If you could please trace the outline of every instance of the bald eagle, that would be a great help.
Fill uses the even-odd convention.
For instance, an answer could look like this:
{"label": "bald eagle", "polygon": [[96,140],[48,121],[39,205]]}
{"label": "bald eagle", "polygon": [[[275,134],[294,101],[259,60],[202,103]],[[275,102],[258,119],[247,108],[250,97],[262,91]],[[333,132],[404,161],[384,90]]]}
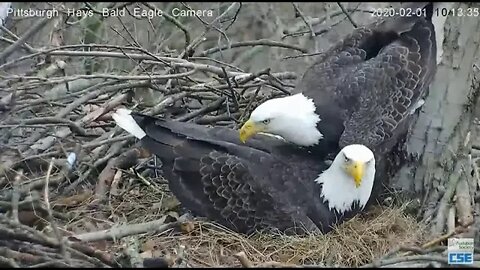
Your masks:
{"label": "bald eagle", "polygon": [[310,151],[330,152],[334,154],[347,145],[354,144],[362,144],[373,150],[377,161],[377,173],[383,174],[388,170],[398,169],[398,164],[386,164],[387,159],[405,138],[418,109],[424,103],[423,99],[428,94],[428,87],[436,72],[436,38],[434,26],[432,22],[433,3],[412,3],[408,6],[414,10],[420,9],[422,16],[388,17],[366,26],[357,28],[350,34],[326,51],[308,68],[299,82],[292,95],[268,100],[253,110],[249,118],[240,129],[240,139],[244,142],[256,134],[261,132],[277,135],[294,144],[305,147]]}
{"label": "bald eagle", "polygon": [[327,233],[336,225],[362,211],[371,194],[375,172],[375,159],[372,151],[363,145],[355,144],[344,146],[329,167],[321,160],[296,146],[272,136],[257,136],[246,143],[239,142],[237,130],[224,127],[208,127],[196,124],[160,119],[121,108],[111,115],[116,124],[140,140],[142,147],[158,157],[162,162],[163,177],[168,180],[170,189],[183,206],[197,216],[205,217],[238,232],[249,234],[256,231],[275,230],[290,234],[303,234],[307,232],[316,232]]}

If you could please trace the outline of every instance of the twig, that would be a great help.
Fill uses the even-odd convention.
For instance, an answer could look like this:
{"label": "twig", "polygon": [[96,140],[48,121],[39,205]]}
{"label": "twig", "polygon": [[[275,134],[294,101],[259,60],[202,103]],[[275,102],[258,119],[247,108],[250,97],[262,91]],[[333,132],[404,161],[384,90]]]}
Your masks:
{"label": "twig", "polygon": [[[76,44],[60,46],[45,50],[38,51],[38,50],[33,51],[30,55],[23,56],[19,58],[14,59],[0,66],[0,70],[16,63],[42,55],[76,56],[87,56],[80,53],[84,52],[85,53],[94,52],[93,56],[103,57],[126,58],[133,60],[153,60],[161,62],[166,64],[166,60],[159,56],[150,53],[144,49],[138,47],[124,46],[104,44],[97,44],[92,43],[88,44]],[[117,52],[93,51],[92,48],[97,48],[114,49],[121,50],[121,53]],[[147,55],[125,53],[125,50],[139,51],[144,53]],[[87,49],[84,51],[69,51],[66,49],[76,49],[81,48]],[[100,54],[105,53],[105,56]],[[146,57],[149,59],[142,59]],[[182,60],[181,58],[176,60]]]}
{"label": "twig", "polygon": [[206,50],[200,53],[198,56],[207,56],[207,55],[215,53],[221,50],[232,48],[250,46],[263,46],[278,47],[291,49],[299,51],[303,53],[307,53],[309,51],[308,50],[292,45],[281,42],[264,39],[259,39],[261,40],[245,41],[232,43],[228,46],[217,47]]}
{"label": "twig", "polygon": [[219,115],[215,116],[205,116],[196,120],[195,123],[203,125],[213,124],[220,121],[227,121],[232,119],[232,117],[239,117],[241,113],[237,112],[230,115],[226,114]]}
{"label": "twig", "polygon": [[359,27],[358,26],[353,20],[350,15],[349,13],[340,2],[337,2],[337,4],[340,8],[342,11],[346,16],[350,22],[354,27],[355,28]]}
{"label": "twig", "polygon": [[[452,231],[439,237],[428,242],[423,245],[422,246],[423,249],[425,249],[433,246],[445,240],[454,235],[458,234],[464,230],[465,230],[465,227],[461,226],[457,226],[454,231]],[[470,226],[471,224],[467,225]],[[473,222],[472,223],[473,225]]]}
{"label": "twig", "polygon": [[13,258],[6,258],[2,256],[0,256],[0,265],[1,265],[13,268],[20,268],[22,267],[18,265]]}
{"label": "twig", "polygon": [[462,167],[463,160],[459,160],[456,165],[454,169],[454,173],[449,177],[448,182],[448,186],[443,196],[440,201],[439,207],[438,208],[434,226],[432,226],[432,230],[433,234],[437,234],[437,235],[442,233],[444,229],[448,207],[449,204],[455,192],[457,184],[461,176],[463,165]]}
{"label": "twig", "polygon": [[132,135],[127,135],[123,136],[120,136],[107,139],[98,141],[92,141],[87,143],[83,145],[83,148],[86,149],[95,148],[102,145],[106,145],[120,141],[124,141],[129,140],[134,138],[134,136]]}
{"label": "twig", "polygon": [[12,211],[12,217],[15,222],[19,222],[19,215],[18,217],[19,209],[19,202],[20,198],[19,187],[21,180],[22,175],[22,171],[20,171],[15,175],[13,183],[12,200],[11,198],[12,203],[12,207],[11,205]]}
{"label": "twig", "polygon": [[[154,75],[122,75],[106,74],[78,75],[63,77],[62,79],[58,79],[50,78],[48,81],[53,84],[59,84],[80,79],[104,79],[127,80],[159,80],[177,78],[185,77],[193,74],[198,71],[193,69],[183,73],[170,74]],[[24,76],[15,75],[11,76],[0,76],[0,78],[8,80],[36,80],[45,81],[46,79],[42,77],[32,76]]]}
{"label": "twig", "polygon": [[456,201],[455,205],[459,223],[464,226],[473,222],[474,217],[473,216],[473,211],[471,203],[471,197],[469,189],[469,185],[466,178],[461,178],[458,182],[456,189]]}
{"label": "twig", "polygon": [[315,33],[312,26],[308,21],[301,10],[300,10],[296,4],[292,2],[292,4],[295,10],[296,14],[298,14],[298,16],[300,16],[307,26],[308,27],[311,34],[311,37],[315,37]]}
{"label": "twig", "polygon": [[244,118],[249,112],[254,100],[255,100],[261,88],[261,86],[259,86],[255,91],[253,96],[250,98],[249,102],[246,107],[243,111],[239,119],[239,120],[243,120]]}
{"label": "twig", "polygon": [[[229,78],[225,68],[223,66],[222,69],[224,73],[224,77],[226,81],[232,97],[233,103],[234,101],[235,109],[238,110],[239,108],[239,106],[236,94],[232,86]],[[228,105],[229,104],[227,100],[227,110],[228,108],[229,110]],[[230,111],[228,110],[229,115],[230,113]]]}
{"label": "twig", "polygon": [[[20,39],[19,38],[17,35],[12,32],[7,28],[4,26],[0,24],[0,29],[1,31],[6,33],[12,37],[16,40]],[[33,48],[29,45],[27,43],[23,43],[23,47],[29,51],[29,53],[35,53],[37,50]],[[16,42],[12,40],[11,42],[6,39],[7,38],[2,38],[2,40],[4,40],[12,44]]]}
{"label": "twig", "polygon": [[[166,20],[172,23],[179,28],[184,33],[185,37],[185,50],[187,49],[191,42],[191,39],[190,34],[188,30],[185,26],[172,16],[165,12],[162,15]],[[142,4],[148,7],[153,10],[157,10],[158,9],[151,4],[146,2],[142,2]]]}
{"label": "twig", "polygon": [[208,113],[217,109],[226,99],[225,97],[220,97],[219,99],[206,105],[201,108],[197,110],[184,115],[180,117],[176,118],[176,121],[187,121],[193,118],[202,114]]}
{"label": "twig", "polygon": [[52,158],[49,165],[45,179],[44,192],[44,202],[46,206],[46,209],[48,213],[48,220],[54,233],[54,234],[58,241],[61,254],[65,257],[67,256],[66,247],[64,242],[63,241],[53,216],[49,200],[49,182],[55,158]]}
{"label": "twig", "polygon": [[108,161],[107,164],[98,177],[98,181],[95,192],[95,196],[98,202],[102,202],[106,198],[107,188],[113,180],[115,175],[115,168],[127,169],[136,164],[141,155],[140,149],[133,148],[117,157],[112,159],[112,157],[117,155],[121,152],[121,148],[127,143],[124,141],[113,144],[110,149],[110,153],[106,156],[94,162],[94,166],[96,167]]}
{"label": "twig", "polygon": [[202,21],[198,16],[197,18],[201,21],[203,22],[206,28],[202,34],[196,38],[191,43],[179,56],[179,58],[185,58],[186,55],[190,54],[189,56],[193,55],[195,53],[193,53],[196,47],[200,45],[200,44],[207,39],[205,37],[209,31],[213,28],[221,33],[226,39],[227,40],[229,40],[227,35],[221,30],[216,27],[215,24],[220,20],[230,13],[230,11],[239,3],[235,2],[231,4],[230,4],[228,8],[221,14],[212,21],[211,23],[207,24]]}
{"label": "twig", "polygon": [[130,263],[130,267],[135,268],[140,268],[142,265],[143,261],[139,253],[139,239],[134,236],[130,236],[125,239],[123,239],[125,243],[126,248],[125,248],[124,252],[128,255]]}
{"label": "twig", "polygon": [[27,30],[24,35],[19,38],[16,42],[5,49],[0,55],[0,63],[5,61],[5,59],[13,53],[18,47],[23,45],[23,43],[33,35],[37,33],[47,22],[49,22],[50,18],[46,17],[36,22],[32,27]]}
{"label": "twig", "polygon": [[185,268],[187,263],[185,256],[185,247],[184,245],[180,245],[178,249],[177,256],[176,261],[175,259],[175,264],[177,264],[173,267],[180,268]]}
{"label": "twig", "polygon": [[72,131],[82,136],[87,136],[87,132],[81,127],[76,123],[70,120],[64,118],[52,117],[40,117],[36,118],[27,119],[19,120],[15,119],[9,122],[13,124],[17,123],[21,125],[28,124],[45,124],[60,123],[68,125]]}
{"label": "twig", "polygon": [[[161,190],[159,189],[146,179],[140,174],[139,174],[135,171],[134,173],[145,185],[149,187],[153,190],[158,193],[161,193]],[[131,171],[133,171],[132,169]]]}
{"label": "twig", "polygon": [[83,242],[88,242],[104,240],[117,240],[127,236],[140,234],[147,233],[159,233],[175,227],[179,225],[184,222],[183,218],[181,217],[177,221],[165,224],[164,219],[162,219],[144,223],[126,225],[115,227],[105,230],[77,235],[71,236],[68,238],[77,239]]}

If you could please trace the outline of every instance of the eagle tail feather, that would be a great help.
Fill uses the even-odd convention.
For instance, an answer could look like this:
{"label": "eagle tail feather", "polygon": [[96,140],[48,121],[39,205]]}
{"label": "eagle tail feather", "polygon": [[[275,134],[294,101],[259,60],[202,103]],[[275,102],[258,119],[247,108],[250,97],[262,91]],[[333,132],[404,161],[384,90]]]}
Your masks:
{"label": "eagle tail feather", "polygon": [[127,109],[122,108],[118,108],[116,112],[112,114],[112,117],[116,123],[116,124],[129,133],[139,139],[141,139],[146,136],[146,132],[142,129],[131,115],[131,111]]}

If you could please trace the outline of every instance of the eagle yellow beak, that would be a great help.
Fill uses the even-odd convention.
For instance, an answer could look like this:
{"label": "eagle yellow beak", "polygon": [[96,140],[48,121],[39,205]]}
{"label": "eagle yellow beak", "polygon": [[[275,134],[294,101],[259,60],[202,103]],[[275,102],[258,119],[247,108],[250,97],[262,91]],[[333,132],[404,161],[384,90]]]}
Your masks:
{"label": "eagle yellow beak", "polygon": [[365,163],[356,161],[347,166],[347,172],[353,177],[355,184],[356,188],[358,188],[361,184],[362,179],[364,174],[365,167]]}
{"label": "eagle yellow beak", "polygon": [[240,139],[242,143],[244,143],[250,138],[256,134],[263,131],[265,127],[256,125],[253,121],[249,119],[249,120],[244,123],[239,132]]}

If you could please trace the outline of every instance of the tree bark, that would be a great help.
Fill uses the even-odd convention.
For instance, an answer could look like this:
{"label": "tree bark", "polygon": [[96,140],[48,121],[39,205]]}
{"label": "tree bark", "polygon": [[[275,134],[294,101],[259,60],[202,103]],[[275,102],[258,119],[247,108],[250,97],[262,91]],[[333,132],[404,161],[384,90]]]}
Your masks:
{"label": "tree bark", "polygon": [[[443,47],[443,55],[433,82],[430,86],[429,94],[417,120],[407,141],[407,151],[418,155],[418,162],[405,166],[391,182],[391,187],[402,191],[410,199],[415,198],[418,216],[430,225],[431,233],[435,235],[447,233],[447,220],[455,220],[455,224],[449,226],[467,225],[473,221],[474,208],[479,211],[479,206],[475,199],[479,182],[478,171],[474,165],[480,153],[476,148],[480,149],[480,141],[478,141],[477,119],[480,115],[478,93],[480,89],[479,83],[474,79],[480,80],[480,74],[478,70],[480,55],[479,45],[480,39],[480,20],[476,17],[462,17],[449,15],[445,20]],[[467,8],[475,4],[451,3],[452,8],[458,7]],[[455,215],[453,219],[448,215]],[[477,216],[477,225],[479,220]]]}

